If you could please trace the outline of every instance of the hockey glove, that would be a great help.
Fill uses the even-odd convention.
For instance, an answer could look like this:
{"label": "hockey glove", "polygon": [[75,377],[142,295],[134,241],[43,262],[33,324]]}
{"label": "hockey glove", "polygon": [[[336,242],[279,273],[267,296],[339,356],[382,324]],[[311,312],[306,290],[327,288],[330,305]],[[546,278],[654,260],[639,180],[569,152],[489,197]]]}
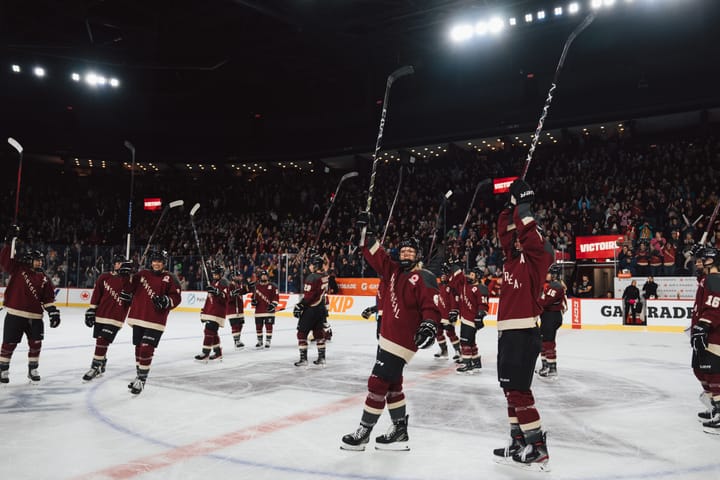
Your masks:
{"label": "hockey glove", "polygon": [[[370,212],[366,211],[361,211],[358,215],[356,222],[356,226],[361,233],[363,228],[366,228],[365,237],[365,246],[372,246],[376,241],[376,228],[374,216]],[[360,234],[358,238],[362,238]]]}
{"label": "hockey glove", "polygon": [[458,319],[459,314],[458,310],[451,310],[448,315],[448,319],[451,325],[454,325]]}
{"label": "hockey glove", "polygon": [[118,270],[118,274],[121,276],[128,276],[132,273],[133,266],[132,262],[123,262]]}
{"label": "hockey glove", "polygon": [[362,318],[367,319],[369,319],[371,315],[377,312],[377,308],[376,306],[372,306],[364,309],[361,314]]}
{"label": "hockey glove", "polygon": [[535,194],[531,187],[525,181],[521,179],[517,179],[511,184],[510,189],[510,201],[513,205],[517,205],[525,203],[529,204],[533,203]]}
{"label": "hockey glove", "polygon": [[17,238],[20,234],[20,227],[17,225],[12,224],[9,228],[5,238],[5,242],[11,242],[13,238]]}
{"label": "hockey glove", "polygon": [[305,309],[306,308],[304,304],[300,303],[299,303],[297,304],[296,304],[293,310],[293,316],[296,318],[300,318],[302,315]]}
{"label": "hockey glove", "polygon": [[206,291],[210,294],[214,295],[215,296],[220,296],[220,289],[212,285],[208,285],[206,288]]}
{"label": "hockey glove", "polygon": [[258,303],[256,299],[253,294],[253,297],[251,301],[251,306],[253,307],[257,307]]}
{"label": "hockey glove", "polygon": [[169,309],[171,302],[170,298],[166,295],[158,296],[153,297],[152,301],[155,307],[159,311],[161,311]]}
{"label": "hockey glove", "polygon": [[60,313],[56,306],[51,306],[45,309],[48,313],[50,325],[51,328],[57,328],[61,322]]}
{"label": "hockey glove", "polygon": [[122,291],[119,295],[119,299],[126,305],[124,306],[128,306],[132,303],[133,295],[132,293],[124,291]]}
{"label": "hockey glove", "polygon": [[268,313],[274,313],[276,312],[277,304],[278,306],[277,302],[273,302],[268,305],[267,310]]}
{"label": "hockey glove", "polygon": [[87,327],[92,327],[95,325],[96,313],[96,308],[89,308],[86,310],[85,317],[85,323]]}
{"label": "hockey glove", "polygon": [[414,339],[415,344],[418,348],[423,349],[428,348],[434,343],[437,332],[437,327],[435,323],[431,320],[423,320],[420,324],[415,334]]}
{"label": "hockey glove", "polygon": [[487,312],[480,310],[477,314],[475,320],[475,326],[476,330],[480,330],[480,329],[484,328],[484,320],[483,320],[487,313]]}
{"label": "hockey glove", "polygon": [[240,296],[241,294],[241,289],[239,288],[235,288],[237,289],[233,289],[230,293],[230,296],[234,298]]}
{"label": "hockey glove", "polygon": [[691,330],[691,345],[693,349],[696,353],[700,353],[706,350],[708,345],[708,339],[711,328],[711,326],[709,323],[700,321],[693,326]]}

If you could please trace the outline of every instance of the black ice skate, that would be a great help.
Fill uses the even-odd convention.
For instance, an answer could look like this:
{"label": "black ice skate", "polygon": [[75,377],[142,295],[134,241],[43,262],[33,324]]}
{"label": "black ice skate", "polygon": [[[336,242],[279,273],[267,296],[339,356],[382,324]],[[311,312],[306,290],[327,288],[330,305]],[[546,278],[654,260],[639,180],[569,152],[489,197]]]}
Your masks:
{"label": "black ice skate", "polygon": [[434,354],[434,358],[439,360],[442,359],[448,360],[448,351],[447,346],[445,343],[441,343],[442,344],[439,344],[440,348],[440,352]]}
{"label": "black ice skate", "polygon": [[211,361],[218,362],[222,362],[223,355],[222,354],[222,350],[219,348],[215,349],[211,355],[209,355],[208,360]]}
{"label": "black ice skate", "polygon": [[236,337],[234,340],[235,349],[238,350],[240,350],[244,348],[245,346],[243,342],[241,341],[240,337]]}
{"label": "black ice skate", "polygon": [[548,370],[548,364],[547,360],[543,358],[542,361],[542,365],[540,369],[534,371],[539,375],[542,376],[546,376],[546,374]]}
{"label": "black ice skate", "polygon": [[455,352],[452,358],[455,363],[460,363],[461,361],[461,353],[460,349],[458,345],[453,345],[454,350]]}
{"label": "black ice skate", "polygon": [[318,351],[318,358],[312,362],[315,366],[325,367],[326,363],[325,350],[320,350],[322,351]]}
{"label": "black ice skate", "polygon": [[474,368],[472,359],[462,359],[459,363],[460,366],[456,369],[456,373],[459,374],[470,375],[474,374],[473,370]]}
{"label": "black ice skate", "polygon": [[479,373],[479,372],[482,368],[482,364],[480,355],[477,357],[472,359],[472,365],[474,372],[475,374],[475,372]]}
{"label": "black ice skate", "polygon": [[513,455],[511,465],[527,470],[538,471],[549,471],[550,469],[548,464],[549,458],[546,442],[546,434],[538,428],[529,431],[525,433],[526,445],[521,451]]}
{"label": "black ice skate", "polygon": [[209,359],[210,359],[210,355],[209,351],[204,351],[200,354],[195,356],[194,360],[199,363],[204,363],[204,364],[208,363]]}
{"label": "black ice skate", "polygon": [[90,369],[86,372],[82,378],[83,382],[88,382],[103,375],[105,371],[105,363],[101,361],[93,360]]}
{"label": "black ice skate", "polygon": [[9,364],[7,363],[3,363],[1,364],[0,365],[0,384],[5,384],[9,383]]}
{"label": "black ice skate", "polygon": [[503,448],[498,448],[493,450],[493,458],[496,463],[502,463],[506,464],[512,461],[512,457],[523,450],[525,446],[525,438],[521,430],[518,425],[513,425],[511,428],[510,440],[507,446]]}
{"label": "black ice skate", "polygon": [[542,378],[552,380],[556,380],[558,375],[557,370],[557,366],[555,362],[547,362],[547,368],[538,372],[538,375]]}
{"label": "black ice skate", "polygon": [[307,366],[308,365],[307,354],[307,350],[300,350],[300,356],[299,361],[293,363],[297,367],[303,366]]}
{"label": "black ice skate", "polygon": [[720,435],[720,402],[713,402],[712,417],[707,421],[703,423],[703,431],[709,434]]}
{"label": "black ice skate", "polygon": [[130,393],[134,395],[138,395],[143,391],[146,379],[138,376],[132,383],[130,389]]}
{"label": "black ice skate", "polygon": [[255,348],[259,349],[263,348],[263,337],[264,336],[260,335],[258,336],[257,337],[257,342],[255,346]]}
{"label": "black ice skate", "polygon": [[373,428],[360,424],[359,428],[354,433],[345,435],[343,436],[341,445],[339,449],[355,451],[365,451],[365,446],[369,441],[370,434]]}
{"label": "black ice skate", "polygon": [[271,346],[271,337],[266,337],[266,339],[265,343],[264,348],[269,349]]}
{"label": "black ice skate", "polygon": [[28,380],[29,378],[31,384],[35,384],[39,382],[40,382],[41,378],[38,372],[38,365],[36,364],[29,364],[28,369]]}
{"label": "black ice skate", "polygon": [[408,422],[408,414],[404,418],[400,419],[394,420],[392,425],[386,433],[375,438],[376,444],[375,448],[378,450],[409,451],[409,438],[407,430]]}

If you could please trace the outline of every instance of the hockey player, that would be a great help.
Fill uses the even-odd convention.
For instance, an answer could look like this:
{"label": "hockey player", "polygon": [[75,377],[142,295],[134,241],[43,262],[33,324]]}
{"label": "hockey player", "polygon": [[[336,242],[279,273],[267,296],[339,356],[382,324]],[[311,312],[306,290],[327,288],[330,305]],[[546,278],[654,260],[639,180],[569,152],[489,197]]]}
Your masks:
{"label": "hockey player", "polygon": [[316,365],[324,366],[326,362],[326,351],[324,326],[327,309],[325,304],[327,295],[328,277],[324,270],[324,261],[322,257],[316,255],[310,259],[309,268],[310,274],[305,277],[303,291],[303,296],[299,303],[295,305],[293,315],[298,318],[297,331],[297,337],[300,359],[293,365],[298,366],[307,366],[308,333],[312,331],[317,346],[318,358],[312,362]]}
{"label": "hockey player", "polygon": [[497,357],[498,379],[507,400],[511,437],[511,442],[507,447],[494,450],[495,459],[500,462],[537,470],[547,469],[548,453],[545,434],[542,430],[540,417],[535,407],[531,387],[534,367],[541,349],[541,339],[538,324],[539,316],[542,311],[539,301],[545,275],[554,258],[552,247],[544,240],[530,209],[535,193],[523,179],[517,179],[510,186],[510,202],[499,215],[497,231],[505,257],[503,282],[498,308],[498,352]]}
{"label": "hockey player", "polygon": [[268,270],[261,269],[258,273],[259,280],[255,285],[254,291],[252,297],[251,304],[255,309],[255,322],[257,338],[256,348],[263,348],[263,324],[265,327],[265,348],[270,348],[272,339],[275,316],[276,309],[279,303],[279,291],[277,285],[269,281]]}
{"label": "hockey player", "polygon": [[362,248],[364,257],[370,265],[386,282],[383,294],[383,316],[375,365],[368,380],[368,393],[359,427],[355,432],[342,437],[341,449],[352,450],[364,450],[373,429],[387,404],[392,424],[387,433],[376,437],[376,449],[399,450],[409,450],[408,418],[403,390],[403,369],[419,348],[429,348],[434,342],[440,322],[440,313],[436,301],[438,293],[436,278],[432,273],[422,268],[419,242],[414,238],[404,239],[399,244],[399,262],[392,260],[376,239],[374,226],[369,212],[360,212],[357,224],[360,229],[367,225],[366,243]]}
{"label": "hockey player", "polygon": [[705,275],[700,277],[692,321],[691,332],[691,345],[693,349],[692,363],[693,371],[703,387],[705,394],[710,401],[711,410],[707,412],[701,412],[697,415],[702,422],[704,432],[711,434],[720,435],[720,267],[720,257],[717,249],[710,246],[705,246],[697,253],[696,257],[702,259],[702,269]]}
{"label": "hockey player", "polygon": [[87,382],[103,375],[106,369],[107,357],[107,350],[124,324],[130,304],[129,288],[132,263],[125,260],[124,256],[116,255],[113,259],[113,268],[111,272],[102,273],[97,279],[90,302],[89,308],[85,311],[85,323],[88,327],[93,328],[93,337],[96,341],[93,357],[90,368],[81,379]]}
{"label": "hockey player", "polygon": [[244,344],[241,340],[241,334],[244,323],[244,295],[249,293],[249,284],[244,278],[242,273],[238,270],[233,270],[230,275],[230,282],[228,286],[229,297],[226,303],[226,310],[225,317],[230,323],[233,338],[236,350],[244,348]]}
{"label": "hockey player", "polygon": [[141,270],[132,276],[128,291],[132,295],[127,324],[133,328],[133,343],[135,350],[137,376],[128,386],[130,393],[137,395],[143,391],[151,365],[155,350],[165,329],[169,312],[178,306],[181,301],[181,290],[179,282],[175,275],[167,270],[169,255],[164,250],[149,252],[148,257],[151,263],[151,268]]}
{"label": "hockey player", "polygon": [[557,330],[562,326],[563,314],[567,309],[566,288],[559,276],[562,268],[559,264],[553,264],[548,271],[543,289],[539,302],[542,308],[540,332],[541,332],[542,344],[541,358],[542,368],[537,372],[540,377],[549,378],[557,378],[557,367],[556,338]]}
{"label": "hockey player", "polygon": [[44,334],[43,309],[48,312],[50,327],[55,329],[61,322],[60,313],[54,303],[55,295],[52,283],[42,269],[44,256],[40,251],[32,251],[25,254],[20,262],[13,258],[12,240],[19,236],[19,227],[12,225],[5,240],[5,244],[0,252],[0,267],[11,276],[4,294],[4,307],[7,313],[4,321],[2,345],[0,349],[0,383],[9,383],[9,368],[12,355],[25,334],[28,342],[28,377],[31,383],[38,383],[41,379],[38,372],[39,360]]}
{"label": "hockey player", "polygon": [[449,284],[458,294],[458,302],[460,322],[460,345],[462,354],[461,365],[455,370],[460,374],[471,374],[482,368],[481,358],[478,352],[476,341],[476,332],[484,327],[484,319],[489,308],[488,291],[486,286],[480,282],[483,273],[477,268],[472,268],[466,275],[462,270],[461,266],[456,260],[450,262],[450,271]]}
{"label": "hockey player", "polygon": [[223,268],[220,266],[216,266],[211,269],[212,280],[206,288],[207,294],[205,303],[201,311],[200,319],[204,326],[204,337],[203,341],[202,352],[194,357],[197,362],[204,363],[211,361],[215,361],[222,360],[222,351],[220,339],[218,332],[219,328],[224,327],[225,321],[227,297],[228,297],[228,284],[227,280],[223,278]]}
{"label": "hockey player", "polygon": [[455,331],[455,324],[459,315],[457,294],[448,283],[448,273],[441,273],[438,301],[438,305],[441,315],[441,327],[438,331],[436,339],[441,351],[433,355],[437,359],[448,359],[448,350],[445,336],[450,340],[455,353],[453,357],[454,361],[459,362],[461,354],[460,345],[460,340]]}

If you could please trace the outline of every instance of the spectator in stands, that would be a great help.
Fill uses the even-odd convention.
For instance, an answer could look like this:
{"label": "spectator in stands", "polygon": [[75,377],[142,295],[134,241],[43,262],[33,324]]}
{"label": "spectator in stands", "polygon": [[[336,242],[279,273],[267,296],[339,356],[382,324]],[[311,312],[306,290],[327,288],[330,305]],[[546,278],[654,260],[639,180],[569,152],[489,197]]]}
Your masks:
{"label": "spectator in stands", "polygon": [[580,298],[593,298],[593,285],[590,280],[588,275],[582,275],[582,279],[581,283],[577,287],[576,291],[576,296]]}
{"label": "spectator in stands", "polygon": [[623,293],[622,297],[624,304],[624,324],[643,324],[642,319],[638,319],[637,316],[641,309],[640,296],[640,292],[637,286],[637,280],[632,280],[631,284],[626,287]]}

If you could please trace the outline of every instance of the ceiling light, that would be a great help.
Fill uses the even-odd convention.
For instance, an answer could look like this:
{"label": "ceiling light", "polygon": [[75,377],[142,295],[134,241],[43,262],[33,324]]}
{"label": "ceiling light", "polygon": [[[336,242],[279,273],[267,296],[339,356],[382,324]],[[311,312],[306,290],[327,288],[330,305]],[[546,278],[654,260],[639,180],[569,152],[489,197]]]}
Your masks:
{"label": "ceiling light", "polygon": [[20,73],[21,71],[21,67],[19,65],[15,64],[13,64],[11,68],[13,73]]}
{"label": "ceiling light", "polygon": [[45,72],[44,68],[40,67],[34,67],[33,72],[36,76],[41,78],[44,77],[46,72]]}

